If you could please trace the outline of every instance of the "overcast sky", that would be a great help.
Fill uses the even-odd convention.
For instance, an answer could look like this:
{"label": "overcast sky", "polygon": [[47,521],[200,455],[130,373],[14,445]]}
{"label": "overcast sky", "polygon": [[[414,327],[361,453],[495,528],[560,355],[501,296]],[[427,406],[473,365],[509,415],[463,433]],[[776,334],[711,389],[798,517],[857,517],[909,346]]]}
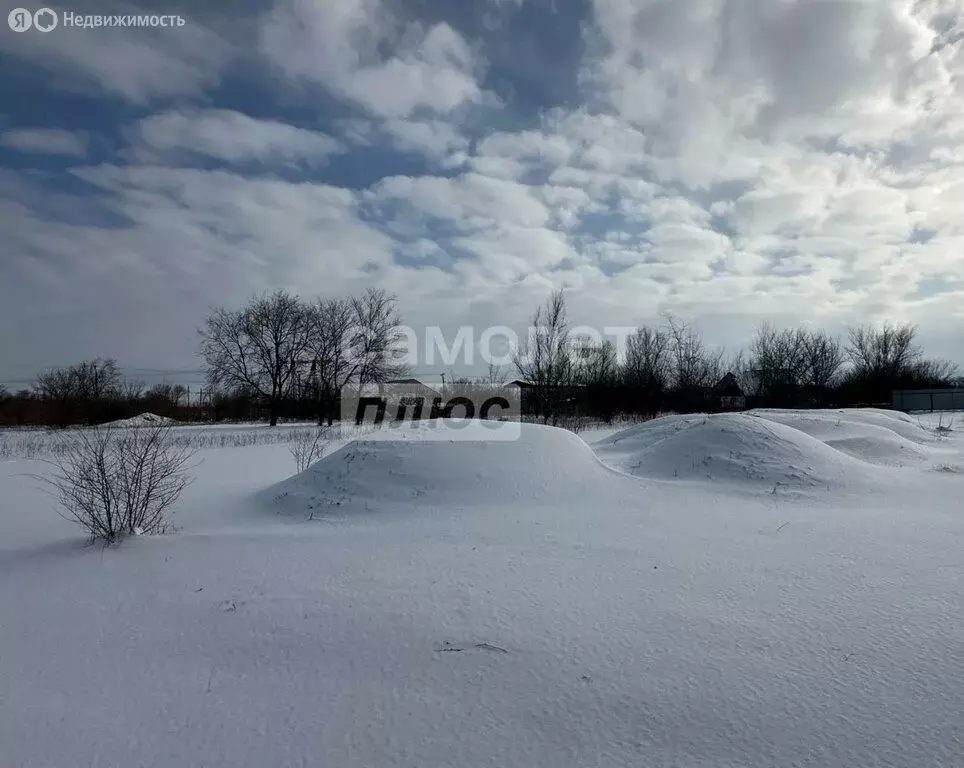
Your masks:
{"label": "overcast sky", "polygon": [[[956,0],[297,0],[120,4],[79,2],[52,8],[80,13],[178,13],[187,20],[183,28],[0,30],[3,64],[0,74],[0,381],[24,381],[41,368],[109,355],[131,370],[167,371],[176,382],[198,368],[196,331],[211,305],[236,305],[256,292],[282,287],[306,296],[354,292],[375,284],[398,294],[403,317],[411,326],[520,325],[552,287],[567,287],[574,321],[596,326],[653,323],[667,310],[694,321],[709,341],[736,351],[763,319],[842,330],[849,324],[889,320],[919,323],[928,354],[964,361],[964,13]],[[22,1],[2,0],[3,16]]]}

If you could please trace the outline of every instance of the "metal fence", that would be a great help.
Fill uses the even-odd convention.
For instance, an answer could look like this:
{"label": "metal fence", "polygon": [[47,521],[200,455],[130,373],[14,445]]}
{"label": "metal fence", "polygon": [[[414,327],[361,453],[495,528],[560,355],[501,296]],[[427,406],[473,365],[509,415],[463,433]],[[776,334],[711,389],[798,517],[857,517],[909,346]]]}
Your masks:
{"label": "metal fence", "polygon": [[893,408],[904,412],[925,411],[953,411],[964,410],[964,389],[923,389],[919,390],[893,390]]}

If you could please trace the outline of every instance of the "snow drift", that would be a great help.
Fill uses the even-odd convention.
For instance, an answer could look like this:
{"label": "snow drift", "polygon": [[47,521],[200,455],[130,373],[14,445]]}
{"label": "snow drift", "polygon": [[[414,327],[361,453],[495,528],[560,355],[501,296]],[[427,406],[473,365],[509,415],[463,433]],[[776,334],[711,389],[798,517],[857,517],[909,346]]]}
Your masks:
{"label": "snow drift", "polygon": [[879,479],[871,466],[794,427],[752,412],[669,416],[634,426],[595,444],[594,448],[601,459],[622,471],[639,477],[695,483],[707,483],[800,490],[841,488],[847,485],[873,483]]}
{"label": "snow drift", "polygon": [[892,466],[903,466],[932,460],[940,450],[937,433],[924,427],[921,423],[906,414],[876,409],[832,410],[817,411],[760,409],[751,413],[765,419],[794,428],[844,453],[866,462]]}
{"label": "snow drift", "polygon": [[469,422],[460,439],[452,439],[451,432],[437,433],[430,425],[406,427],[357,439],[314,464],[305,471],[277,485],[263,494],[271,503],[289,511],[323,511],[405,505],[466,507],[524,501],[530,504],[543,504],[564,499],[583,498],[594,493],[633,492],[639,487],[604,465],[584,441],[566,430],[531,424],[513,425],[518,437],[509,441],[487,439],[485,428]]}

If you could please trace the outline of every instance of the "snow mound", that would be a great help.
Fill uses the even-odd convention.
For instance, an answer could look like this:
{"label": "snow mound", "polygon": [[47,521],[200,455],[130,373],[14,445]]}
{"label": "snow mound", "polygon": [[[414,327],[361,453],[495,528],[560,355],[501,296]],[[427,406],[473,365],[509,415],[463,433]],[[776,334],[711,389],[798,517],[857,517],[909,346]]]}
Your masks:
{"label": "snow mound", "polygon": [[108,423],[105,426],[132,427],[153,426],[165,424],[175,424],[174,420],[167,417],[160,416],[149,412],[146,412],[127,419],[116,420]]}
{"label": "snow mound", "polygon": [[608,464],[629,474],[658,480],[745,485],[799,490],[839,488],[866,477],[873,468],[793,427],[749,413],[669,416],[634,426],[594,445],[597,455]]}
{"label": "snow mound", "polygon": [[875,464],[901,466],[933,460],[937,436],[906,414],[875,409],[831,410],[808,411],[804,410],[779,410],[761,409],[749,413],[796,429],[833,448],[860,460]]}
{"label": "snow mound", "polygon": [[[501,504],[518,501],[538,505],[591,496],[611,498],[613,488],[628,480],[604,465],[581,438],[563,429],[529,424],[514,424],[514,439],[490,439],[484,430],[471,425],[467,433],[454,440],[450,432],[437,432],[427,425],[377,433],[355,440],[314,464],[306,470],[264,492],[273,505],[289,511],[319,513],[338,510],[383,508],[392,506],[461,507]],[[635,493],[639,485],[628,481]]]}

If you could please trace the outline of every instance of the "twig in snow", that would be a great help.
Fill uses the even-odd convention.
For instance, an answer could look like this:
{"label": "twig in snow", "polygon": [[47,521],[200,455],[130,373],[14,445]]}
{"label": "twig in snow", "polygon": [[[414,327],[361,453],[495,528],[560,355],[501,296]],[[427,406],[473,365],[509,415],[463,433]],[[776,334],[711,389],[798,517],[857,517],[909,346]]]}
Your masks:
{"label": "twig in snow", "polygon": [[482,642],[484,643],[476,643],[475,647],[479,649],[502,653],[505,654],[509,652],[505,649],[488,643]]}

